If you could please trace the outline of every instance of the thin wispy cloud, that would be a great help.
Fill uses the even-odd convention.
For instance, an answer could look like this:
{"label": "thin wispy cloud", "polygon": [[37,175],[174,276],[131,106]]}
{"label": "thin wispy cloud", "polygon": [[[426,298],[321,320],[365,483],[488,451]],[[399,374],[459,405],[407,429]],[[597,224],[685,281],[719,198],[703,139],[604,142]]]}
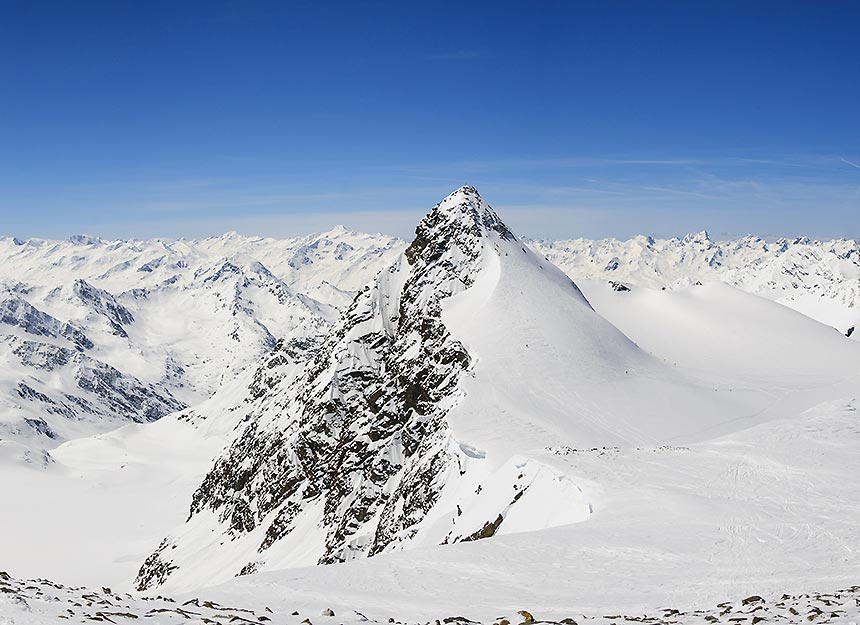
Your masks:
{"label": "thin wispy cloud", "polygon": [[[473,184],[497,207],[518,207],[516,230],[525,236],[550,237],[660,235],[683,235],[687,230],[740,231],[756,234],[773,233],[772,214],[779,213],[781,234],[829,237],[860,234],[857,174],[857,161],[845,156],[806,154],[702,157],[637,155],[577,156],[438,162],[404,167],[398,164],[374,164],[358,170],[350,180],[339,180],[335,189],[328,181],[310,181],[290,167],[254,165],[255,175],[220,175],[203,171],[197,176],[168,178],[163,171],[83,184],[75,181],[48,201],[88,217],[71,226],[58,220],[49,231],[18,228],[14,200],[0,198],[0,208],[13,216],[5,221],[3,234],[23,236],[47,235],[66,236],[78,231],[115,236],[149,234],[169,235],[172,223],[184,236],[228,230],[293,235],[324,229],[341,221],[356,229],[376,229],[409,239],[418,217],[458,185]],[[362,228],[360,217],[371,219]]]}

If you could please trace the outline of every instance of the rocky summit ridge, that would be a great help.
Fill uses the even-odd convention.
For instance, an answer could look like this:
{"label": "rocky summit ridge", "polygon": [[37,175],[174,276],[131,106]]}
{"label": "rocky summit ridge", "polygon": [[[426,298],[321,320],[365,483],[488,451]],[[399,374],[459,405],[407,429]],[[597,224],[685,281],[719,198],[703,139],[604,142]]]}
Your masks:
{"label": "rocky summit ridge", "polygon": [[236,555],[251,551],[255,558],[233,564],[236,573],[257,570],[275,546],[316,526],[324,528],[313,549],[313,562],[328,563],[372,555],[409,538],[437,500],[448,471],[456,464],[456,454],[444,414],[457,400],[457,384],[471,360],[467,350],[451,336],[441,319],[441,300],[471,286],[479,269],[482,251],[491,238],[514,241],[515,237],[473,187],[461,187],[436,206],[418,225],[415,239],[402,255],[355,298],[331,332],[317,345],[283,344],[259,369],[245,401],[251,403],[244,432],[216,462],[193,497],[189,522],[178,536],[168,537],[141,568],[136,585],[143,590],[163,582],[176,570],[200,557],[182,540],[198,527],[216,526],[215,534],[227,536]]}

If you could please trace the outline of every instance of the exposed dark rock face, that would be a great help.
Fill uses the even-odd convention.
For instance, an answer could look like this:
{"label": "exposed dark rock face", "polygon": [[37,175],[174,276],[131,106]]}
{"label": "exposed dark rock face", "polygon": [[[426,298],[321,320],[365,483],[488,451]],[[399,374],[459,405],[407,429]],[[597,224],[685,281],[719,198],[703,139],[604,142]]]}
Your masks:
{"label": "exposed dark rock face", "polygon": [[89,358],[83,358],[75,372],[75,378],[78,387],[99,397],[112,413],[122,415],[135,422],[153,422],[166,414],[186,408],[185,404],[177,400],[165,389],[145,383],[106,364]]}
{"label": "exposed dark rock face", "polygon": [[[70,419],[79,419],[83,413],[107,417],[118,416],[137,422],[153,421],[167,414],[184,408],[185,404],[173,397],[169,391],[161,386],[148,384],[74,349],[36,341],[20,341],[13,351],[23,365],[38,372],[48,373],[64,368],[70,371],[80,395],[65,394],[61,397],[51,397],[46,389],[43,393],[24,381],[18,384],[17,393],[21,398],[42,404],[42,410],[48,413],[62,415]],[[42,419],[44,427],[28,422],[32,429],[52,439],[58,437]]]}
{"label": "exposed dark rock face", "polygon": [[73,287],[73,292],[81,301],[95,312],[105,317],[114,334],[125,338],[129,337],[123,326],[129,325],[134,321],[134,317],[129,310],[117,302],[113,295],[101,289],[96,288],[83,280],[76,280]]}
{"label": "exposed dark rock face", "polygon": [[486,522],[482,528],[474,533],[462,539],[462,542],[467,542],[493,537],[503,522],[504,518],[500,513],[495,520]]}
{"label": "exposed dark rock face", "polygon": [[55,439],[58,438],[57,434],[53,431],[44,419],[40,418],[25,418],[24,421],[25,425],[39,434],[51,439]]}
{"label": "exposed dark rock face", "polygon": [[19,357],[22,364],[33,369],[49,372],[69,364],[76,352],[68,348],[36,341],[22,341],[12,352]]}
{"label": "exposed dark rock face", "polygon": [[0,323],[21,328],[24,332],[37,336],[68,340],[80,351],[93,348],[93,343],[82,331],[71,324],[63,322],[46,313],[39,310],[23,299],[12,297],[0,303]]}
{"label": "exposed dark rock face", "polygon": [[[216,513],[229,537],[241,537],[261,525],[267,527],[258,551],[262,553],[294,530],[304,510],[319,506],[326,535],[319,563],[328,563],[376,554],[392,544],[409,539],[439,496],[452,457],[450,434],[444,416],[456,401],[459,376],[470,366],[470,355],[450,334],[441,320],[441,300],[470,286],[477,275],[488,230],[510,240],[515,237],[471,187],[465,187],[436,207],[418,226],[415,239],[402,257],[357,296],[338,323],[320,345],[281,344],[256,374],[247,400],[255,403],[245,430],[216,462],[193,497],[189,520],[206,510]],[[140,590],[159,584],[175,565],[169,558],[171,547],[165,544],[142,566],[136,582]]]}
{"label": "exposed dark rock face", "polygon": [[[156,551],[147,558],[141,570],[141,576],[138,577],[138,585],[142,587],[148,587],[156,585],[163,582],[171,572],[178,568],[167,561],[161,555],[168,545],[167,540],[163,540]],[[146,573],[142,579],[144,569]]]}

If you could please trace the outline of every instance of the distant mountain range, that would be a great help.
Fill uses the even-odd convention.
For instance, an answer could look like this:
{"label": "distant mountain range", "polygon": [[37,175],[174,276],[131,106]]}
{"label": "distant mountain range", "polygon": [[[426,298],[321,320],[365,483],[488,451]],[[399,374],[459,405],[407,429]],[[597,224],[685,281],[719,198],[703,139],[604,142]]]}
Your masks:
{"label": "distant mountain range", "polygon": [[[358,291],[408,247],[397,238],[351,232],[339,227],[325,233],[283,240],[229,234],[202,240],[146,240],[108,241],[81,235],[65,241],[0,238],[0,437],[46,448],[74,437],[112,428],[124,420],[149,421],[207,398],[282,341],[323,335],[349,305]],[[576,280],[605,280],[621,285],[673,289],[700,282],[719,281],[783,304],[850,335],[860,320],[860,242],[856,240],[763,239],[750,236],[730,241],[712,241],[705,231],[680,238],[662,239],[640,236],[624,241],[614,239],[530,240],[523,242]]]}

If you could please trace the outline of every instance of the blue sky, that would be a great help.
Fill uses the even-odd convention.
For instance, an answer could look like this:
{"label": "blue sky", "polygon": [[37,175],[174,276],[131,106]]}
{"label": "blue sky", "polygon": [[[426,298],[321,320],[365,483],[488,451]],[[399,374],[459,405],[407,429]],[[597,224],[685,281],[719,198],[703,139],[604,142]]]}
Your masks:
{"label": "blue sky", "polygon": [[204,236],[229,230],[279,236],[325,229],[335,224],[409,237],[417,218],[452,189],[466,183],[476,185],[516,231],[532,237],[627,236],[642,232],[662,236],[707,228],[713,234],[860,236],[860,4],[849,2],[363,2],[49,2],[0,0],[0,235],[64,237],[80,231],[107,237]]}

